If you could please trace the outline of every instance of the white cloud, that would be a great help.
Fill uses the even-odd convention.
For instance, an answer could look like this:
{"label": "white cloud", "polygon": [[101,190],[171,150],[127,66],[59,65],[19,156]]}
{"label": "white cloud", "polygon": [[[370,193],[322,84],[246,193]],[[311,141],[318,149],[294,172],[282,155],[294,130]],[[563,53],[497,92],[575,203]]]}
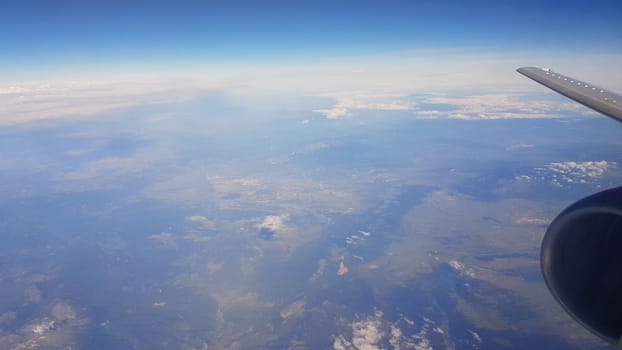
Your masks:
{"label": "white cloud", "polygon": [[361,232],[362,236],[355,235],[351,235],[345,238],[346,244],[351,245],[357,245],[365,242],[367,237],[369,237],[370,232]]}
{"label": "white cloud", "polygon": [[[385,349],[384,344],[389,343],[392,349],[399,350],[403,349],[432,350],[431,342],[428,336],[430,328],[434,325],[433,321],[424,318],[423,327],[415,332],[407,332],[406,328],[412,328],[416,323],[404,317],[395,322],[391,322],[384,319],[382,311],[376,311],[373,316],[362,317],[358,315],[356,320],[348,325],[348,332],[351,336],[340,334],[334,338],[333,349],[338,350],[370,350]],[[406,326],[403,328],[399,325]]]}
{"label": "white cloud", "polygon": [[568,182],[573,182],[573,178],[595,178],[600,177],[610,168],[615,165],[615,163],[602,160],[603,161],[596,161],[576,162],[572,161],[551,163],[546,166],[550,171],[564,176],[564,179]]}
{"label": "white cloud", "polygon": [[71,348],[76,345],[84,330],[86,330],[89,320],[79,316],[77,311],[69,304],[63,301],[57,301],[51,309],[51,314],[46,316],[42,316],[32,319],[13,333],[4,333],[0,335],[0,349],[62,349]]}
{"label": "white cloud", "polygon": [[255,195],[258,190],[262,188],[262,184],[260,180],[256,178],[249,177],[235,178],[229,178],[221,176],[211,176],[207,178],[207,179],[210,184],[215,191],[221,193],[235,193],[244,195],[251,196]]}
{"label": "white cloud", "polygon": [[545,225],[549,223],[549,220],[544,219],[540,218],[522,217],[521,217],[514,220],[515,223],[521,225]]}
{"label": "white cloud", "polygon": [[334,337],[333,348],[335,350],[345,350],[352,349],[352,344],[348,341],[341,335]]}
{"label": "white cloud", "polygon": [[32,332],[39,336],[43,335],[49,331],[53,329],[56,321],[52,320],[48,320],[46,319],[40,323],[32,325],[32,329],[31,327]]}
{"label": "white cloud", "polygon": [[426,327],[418,333],[412,336],[418,342],[412,347],[416,350],[433,350],[433,348],[430,341],[427,336],[428,331]]}
{"label": "white cloud", "polygon": [[148,238],[159,243],[160,244],[165,247],[170,248],[175,246],[174,238],[172,234],[170,233],[162,232],[162,233],[150,235]]}
{"label": "white cloud", "polygon": [[464,264],[456,260],[452,260],[448,262],[448,265],[457,271],[466,276],[470,278],[474,278],[475,277],[475,273],[471,269],[467,268]]}
{"label": "white cloud", "polygon": [[417,119],[437,119],[447,116],[445,115],[447,114],[437,110],[424,110],[420,111],[416,111],[414,112]]}
{"label": "white cloud", "polygon": [[265,229],[269,230],[273,232],[278,232],[284,230],[287,226],[283,223],[288,217],[288,215],[270,215],[266,216],[262,222],[255,226],[259,229]]}
{"label": "white cloud", "polygon": [[475,343],[480,344],[482,343],[482,339],[480,335],[476,332],[471,330],[469,330],[469,332],[472,336]]}
{"label": "white cloud", "polygon": [[446,96],[432,96],[425,99],[425,103],[446,105],[452,107],[445,111],[435,109],[429,110],[416,110],[415,117],[422,119],[434,119],[443,118],[469,120],[527,119],[544,119],[559,118],[571,112],[587,114],[593,113],[588,109],[571,101],[561,103],[557,102],[529,99],[525,93],[499,93],[497,94],[484,94],[464,97]]}
{"label": "white cloud", "polygon": [[399,343],[400,339],[403,335],[401,329],[395,326],[396,325],[391,325],[391,330],[390,332],[391,336],[389,340],[389,342],[394,348],[395,349],[400,349],[400,345]]}
{"label": "white cloud", "polygon": [[593,184],[600,186],[599,181],[611,170],[617,168],[617,162],[602,160],[600,161],[588,161],[580,162],[572,161],[547,163],[543,166],[534,168],[532,173],[528,175],[524,174],[514,176],[513,181],[508,188],[513,188],[522,191],[527,190],[532,184],[543,183],[551,184],[556,187],[561,188],[568,186],[572,186],[575,184]]}
{"label": "white cloud", "polygon": [[351,115],[350,110],[346,108],[340,107],[335,106],[335,107],[328,109],[317,109],[313,110],[313,112],[322,114],[328,119],[346,119],[350,117]]}
{"label": "white cloud", "polygon": [[380,320],[374,319],[361,321],[352,323],[352,343],[357,349],[364,350],[380,349],[379,344],[385,334],[381,329],[381,325]]}
{"label": "white cloud", "polygon": [[0,103],[3,107],[0,113],[0,125],[9,125],[46,120],[64,118],[80,118],[96,116],[106,112],[116,111],[138,106],[171,103],[191,99],[208,86],[188,80],[182,83],[169,81],[163,77],[158,79],[145,79],[134,81],[123,80],[69,81],[33,83],[25,82],[4,87],[0,86]]}
{"label": "white cloud", "polygon": [[[493,93],[487,93],[470,96],[453,96],[442,94],[433,94],[423,98],[422,103],[417,103],[408,98],[407,93],[352,94],[335,94],[336,103],[330,108],[317,109],[313,111],[322,114],[329,119],[345,119],[350,117],[355,110],[403,111],[412,111],[416,119],[439,119],[443,118],[469,120],[525,119],[547,119],[560,118],[572,113],[577,113],[595,115],[593,111],[579,104],[569,101],[560,102],[556,100],[533,99],[532,93],[517,92]],[[425,104],[445,105],[450,107],[446,110],[432,109],[426,109]],[[531,145],[516,145],[510,149],[527,148]]]}
{"label": "white cloud", "polygon": [[193,215],[186,218],[188,221],[193,222],[199,225],[199,228],[205,230],[210,230],[215,228],[215,223],[211,220],[204,216],[197,215]]}
{"label": "white cloud", "polygon": [[401,111],[412,110],[415,104],[406,100],[407,96],[398,94],[357,94],[347,95],[335,95],[336,103],[332,108],[324,109],[317,109],[312,111],[323,114],[327,119],[344,119],[349,118],[354,110],[370,110],[393,111]]}
{"label": "white cloud", "polygon": [[[557,70],[615,90],[622,78],[622,72],[616,68],[621,59],[619,54],[564,55],[557,52],[522,52],[482,53],[466,50],[422,50],[418,51],[395,52],[365,57],[350,57],[322,63],[315,61],[311,69],[307,63],[299,64],[288,63],[232,66],[194,65],[174,71],[163,69],[134,69],[130,72],[108,72],[85,74],[81,71],[78,79],[66,75],[47,78],[38,82],[0,82],[0,125],[6,125],[61,118],[82,118],[138,106],[183,101],[192,98],[202,91],[216,89],[227,92],[228,96],[245,105],[265,104],[265,98],[258,97],[275,92],[283,102],[282,93],[332,96],[338,100],[333,107],[315,110],[329,118],[345,118],[354,110],[362,109],[379,110],[409,110],[414,106],[400,98],[416,92],[423,93],[446,91],[470,91],[474,89],[489,91],[516,91],[543,92],[543,88],[516,73],[514,69],[528,62],[534,65],[551,65]],[[482,116],[489,118],[509,117],[497,111]],[[464,117],[482,119],[480,115],[464,113]],[[538,113],[527,113],[536,118]],[[32,76],[45,76],[34,72]],[[418,115],[425,117],[425,110]]]}
{"label": "white cloud", "polygon": [[152,305],[154,308],[162,308],[166,306],[167,304],[168,303],[164,301],[160,301],[158,302],[153,302]]}
{"label": "white cloud", "polygon": [[534,148],[535,146],[531,144],[513,144],[506,149],[511,150],[529,149]]}
{"label": "white cloud", "polygon": [[520,182],[529,182],[538,180],[552,183],[555,187],[563,187],[574,184],[584,184],[593,183],[601,178],[611,169],[617,167],[617,163],[603,160],[599,161],[590,161],[578,162],[574,161],[558,162],[549,163],[542,167],[535,168],[535,175],[530,176],[526,175],[515,176],[515,179]]}

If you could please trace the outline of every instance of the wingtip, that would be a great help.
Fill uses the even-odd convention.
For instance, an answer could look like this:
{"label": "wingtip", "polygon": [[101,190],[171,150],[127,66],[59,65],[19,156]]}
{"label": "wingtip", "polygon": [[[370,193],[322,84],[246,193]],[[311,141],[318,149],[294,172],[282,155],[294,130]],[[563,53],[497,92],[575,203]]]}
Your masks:
{"label": "wingtip", "polygon": [[541,73],[544,72],[552,72],[551,69],[547,68],[528,66],[524,66],[526,67],[521,67],[515,70],[517,71],[517,72],[522,74],[528,76]]}
{"label": "wingtip", "polygon": [[519,67],[521,68],[517,68],[516,71],[517,72],[521,74],[526,75],[526,73],[531,69],[529,68],[534,68],[532,67]]}

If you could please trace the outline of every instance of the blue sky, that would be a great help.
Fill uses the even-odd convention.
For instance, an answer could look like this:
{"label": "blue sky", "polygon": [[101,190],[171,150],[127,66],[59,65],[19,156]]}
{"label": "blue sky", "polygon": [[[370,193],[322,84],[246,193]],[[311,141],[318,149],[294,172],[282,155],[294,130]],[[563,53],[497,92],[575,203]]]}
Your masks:
{"label": "blue sky", "polygon": [[137,64],[168,65],[178,62],[240,62],[330,59],[336,57],[427,49],[470,49],[482,51],[533,50],[597,51],[622,52],[622,20],[622,3],[613,0],[579,1],[319,1],[310,2],[290,1],[230,1],[224,2],[202,1],[58,1],[10,0],[0,3],[0,62],[5,70],[52,69],[65,66],[87,66],[94,64],[113,66]]}

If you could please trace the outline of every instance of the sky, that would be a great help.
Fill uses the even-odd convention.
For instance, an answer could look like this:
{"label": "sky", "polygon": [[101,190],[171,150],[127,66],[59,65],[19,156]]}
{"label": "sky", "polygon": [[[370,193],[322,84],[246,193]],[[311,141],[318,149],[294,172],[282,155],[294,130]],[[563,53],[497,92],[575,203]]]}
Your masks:
{"label": "sky", "polygon": [[0,63],[6,72],[79,68],[103,70],[122,67],[167,69],[183,64],[223,64],[235,62],[245,65],[273,63],[304,62],[417,50],[461,49],[479,52],[537,51],[579,53],[587,51],[618,52],[622,51],[622,24],[619,20],[622,10],[619,1],[600,0],[594,1],[384,1],[220,1],[74,1],[8,0],[0,3]]}
{"label": "sky", "polygon": [[0,1],[0,102],[4,107],[0,112],[0,125],[71,116],[92,116],[106,111],[144,104],[189,100],[207,92],[217,91],[251,108],[270,107],[285,103],[292,96],[316,96],[333,99],[335,108],[330,115],[344,115],[342,104],[363,106],[373,99],[376,105],[393,105],[395,97],[421,93],[523,93],[543,92],[543,88],[516,73],[516,68],[523,66],[547,67],[614,91],[622,91],[622,39],[621,4],[617,1],[470,1],[261,1],[78,1],[62,0],[54,1]]}
{"label": "sky", "polygon": [[539,278],[537,254],[545,225],[571,201],[621,182],[618,124],[517,74],[520,66],[541,66],[622,93],[622,2],[616,1],[457,1],[324,1],[0,0],[0,208],[7,214],[0,221],[0,255],[0,292],[15,297],[0,299],[0,349],[36,341],[73,341],[84,334],[124,340],[138,348],[172,347],[186,337],[202,348],[228,348],[261,348],[281,335],[313,339],[315,326],[336,349],[365,340],[355,335],[370,332],[372,344],[403,329],[405,341],[427,342],[426,331],[441,344],[480,344],[479,328],[484,341],[518,339],[518,349],[531,342],[590,340],[565,318]]}

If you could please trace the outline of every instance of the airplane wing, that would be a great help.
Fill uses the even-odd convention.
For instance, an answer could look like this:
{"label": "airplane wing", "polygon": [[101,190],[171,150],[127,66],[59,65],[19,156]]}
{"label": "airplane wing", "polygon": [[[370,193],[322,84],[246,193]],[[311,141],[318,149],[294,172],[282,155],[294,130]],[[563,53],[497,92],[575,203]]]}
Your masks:
{"label": "airplane wing", "polygon": [[622,96],[593,85],[558,73],[546,68],[530,67],[517,68],[518,72],[539,83],[592,109],[608,116],[622,122]]}
{"label": "airplane wing", "polygon": [[[619,251],[622,246],[622,186],[597,193],[576,202],[559,214],[548,227],[543,239],[541,249],[541,271],[547,286],[554,297],[567,312],[584,327],[622,350],[622,278],[622,256]],[[622,122],[622,96],[579,80],[565,76],[544,68],[524,67],[516,71],[555,91],[608,116]]]}

